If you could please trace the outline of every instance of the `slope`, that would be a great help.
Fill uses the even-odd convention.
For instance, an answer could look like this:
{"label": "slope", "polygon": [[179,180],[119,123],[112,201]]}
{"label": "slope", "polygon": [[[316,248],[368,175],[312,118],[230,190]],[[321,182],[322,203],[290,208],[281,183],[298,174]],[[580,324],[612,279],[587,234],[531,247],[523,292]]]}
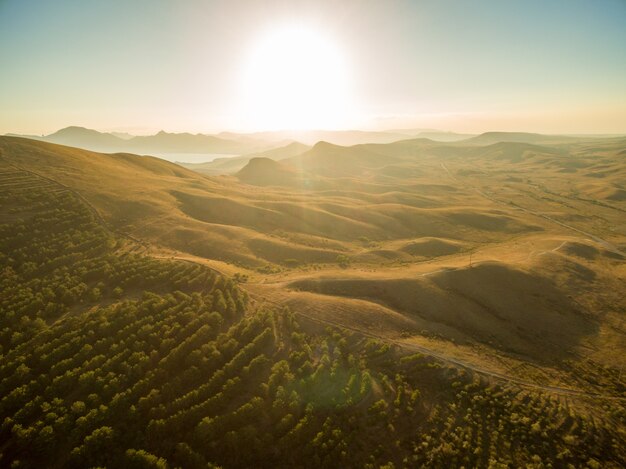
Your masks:
{"label": "slope", "polygon": [[[282,258],[274,253],[268,258],[258,257],[258,239],[279,249],[287,246],[283,260],[300,258],[298,251],[311,263],[310,248],[320,249],[319,262],[325,262],[343,252],[359,252],[358,239],[364,237],[383,243],[420,236],[446,237],[453,231],[457,239],[470,241],[502,239],[512,233],[532,232],[542,228],[512,212],[496,210],[476,196],[442,184],[427,184],[414,179],[380,182],[374,173],[370,178],[326,178],[323,185],[295,184],[291,191],[277,190],[256,191],[231,177],[209,178],[156,158],[122,154],[106,155],[24,139],[4,137],[0,141],[2,157],[21,167],[36,172],[44,168],[47,176],[77,191],[96,207],[102,216],[117,229],[162,245],[209,258],[242,263],[250,267],[258,267]],[[328,174],[339,164],[346,174],[374,170],[374,166],[388,162],[390,157],[364,152],[359,148],[330,147],[330,152],[324,152],[325,144],[320,144],[313,153],[302,155],[303,166]],[[431,180],[430,169],[424,169],[423,180]],[[335,158],[336,150],[346,159]],[[300,160],[290,160],[292,165]]]}
{"label": "slope", "polygon": [[291,186],[297,183],[300,178],[296,170],[288,166],[275,161],[269,158],[260,157],[250,158],[248,162],[236,175],[239,180],[247,184],[262,186]]}
{"label": "slope", "polygon": [[556,135],[546,135],[534,133],[518,132],[486,132],[482,134],[462,141],[463,144],[472,145],[488,145],[501,142],[532,143],[533,144],[547,144],[570,143],[579,140],[575,137]]}
{"label": "slope", "polygon": [[323,468],[390,464],[447,467],[462,461],[467,466],[530,464],[539,458],[548,464],[624,466],[623,406],[618,399],[609,407],[574,398],[555,399],[540,390],[500,383],[372,339],[340,329],[316,325],[293,313],[256,308],[234,282],[193,263],[155,259],[136,249],[135,243],[112,234],[81,197],[61,184],[7,164],[3,149],[0,165],[0,199],[6,203],[0,204],[0,325],[3,358],[0,362],[0,413],[4,418],[0,429],[1,467],[276,467],[280,465]]}
{"label": "slope", "polygon": [[293,142],[284,146],[268,150],[263,152],[246,155],[222,158],[218,158],[210,162],[193,164],[183,163],[181,165],[187,168],[205,175],[211,175],[232,174],[240,170],[253,158],[261,157],[279,161],[300,154],[311,148],[298,142]]}

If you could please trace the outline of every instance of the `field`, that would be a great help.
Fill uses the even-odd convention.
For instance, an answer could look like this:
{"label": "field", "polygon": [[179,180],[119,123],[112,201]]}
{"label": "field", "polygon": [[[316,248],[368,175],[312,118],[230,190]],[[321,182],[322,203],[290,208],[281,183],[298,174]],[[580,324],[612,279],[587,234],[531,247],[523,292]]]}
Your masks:
{"label": "field", "polygon": [[[318,467],[467,466],[620,467],[626,464],[624,363],[626,295],[626,139],[585,139],[523,134],[489,133],[448,144],[424,138],[345,147],[322,142],[309,146],[297,144],[233,160],[183,167],[148,156],[97,153],[23,138],[0,137],[0,181],[2,237],[2,364],[0,388],[2,465],[34,467],[53,455],[58,467],[154,463],[185,467],[275,465],[282,461]],[[75,429],[61,446],[59,440],[67,428]],[[122,445],[124,453],[101,451]]]}

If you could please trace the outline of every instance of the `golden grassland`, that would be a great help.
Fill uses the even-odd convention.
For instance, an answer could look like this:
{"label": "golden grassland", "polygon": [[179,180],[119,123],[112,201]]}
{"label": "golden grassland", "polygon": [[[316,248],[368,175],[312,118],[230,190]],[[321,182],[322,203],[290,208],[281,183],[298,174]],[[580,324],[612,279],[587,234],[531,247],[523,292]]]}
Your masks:
{"label": "golden grassland", "polygon": [[[626,263],[626,172],[624,139],[589,140],[528,137],[528,142],[497,142],[497,136],[490,135],[461,142],[443,144],[425,139],[344,147],[321,142],[311,147],[297,146],[244,159],[245,167],[204,164],[195,171],[151,157],[122,154],[103,154],[24,139],[0,138],[0,156],[14,166],[46,176],[80,194],[112,229],[140,242],[134,246],[156,257],[174,257],[205,265],[236,278],[258,304],[285,305],[308,316],[423,348],[468,365],[527,379],[594,391],[623,385],[602,376],[603,366],[615,371],[623,367]],[[210,177],[220,167],[229,174]]]}

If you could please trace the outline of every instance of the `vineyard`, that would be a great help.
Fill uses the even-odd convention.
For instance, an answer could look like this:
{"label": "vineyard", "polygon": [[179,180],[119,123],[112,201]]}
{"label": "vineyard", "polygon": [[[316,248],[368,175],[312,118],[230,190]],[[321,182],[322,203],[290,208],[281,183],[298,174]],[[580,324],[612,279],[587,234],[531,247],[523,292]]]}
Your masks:
{"label": "vineyard", "polygon": [[345,330],[317,325],[285,309],[268,310],[250,301],[236,283],[200,265],[161,259],[134,252],[130,241],[110,232],[77,194],[46,179],[5,164],[0,167],[0,403],[0,466],[17,468],[66,467],[271,467],[624,467],[626,463],[626,413],[622,402],[562,397],[493,382],[419,354],[409,354],[396,347]]}

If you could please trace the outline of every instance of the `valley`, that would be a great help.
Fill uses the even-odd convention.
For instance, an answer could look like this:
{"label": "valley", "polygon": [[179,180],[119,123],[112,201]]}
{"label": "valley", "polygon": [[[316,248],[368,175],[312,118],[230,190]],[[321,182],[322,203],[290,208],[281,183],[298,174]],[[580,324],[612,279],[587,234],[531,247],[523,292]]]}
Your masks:
{"label": "valley", "polygon": [[103,2],[0,0],[0,369],[0,469],[625,469],[626,461],[626,2],[617,0],[532,2],[462,1],[206,0]]}
{"label": "valley", "polygon": [[[623,442],[624,394],[623,368],[626,261],[626,225],[624,221],[626,173],[622,160],[626,141],[616,139],[563,141],[542,145],[510,141],[481,145],[468,141],[444,143],[422,139],[347,147],[322,143],[249,158],[241,169],[224,167],[222,176],[203,174],[153,157],[124,154],[105,154],[13,137],[0,137],[1,185],[5,200],[19,201],[13,192],[24,186],[42,194],[66,194],[75,199],[112,240],[113,255],[224,276],[248,304],[229,307],[248,322],[273,312],[274,321],[286,321],[283,311],[313,340],[329,333],[347,335],[349,341],[374,341],[401,357],[412,353],[454,375],[465,376],[483,386],[541,395],[583,414],[605,415],[613,438]],[[72,307],[68,312],[46,319],[53,331],[66,326],[69,316],[103,314],[118,303],[119,293],[109,293],[108,300]],[[124,301],[142,302],[141,288],[122,287]],[[12,209],[2,216],[5,224],[11,224]],[[153,452],[172,451],[150,444]],[[85,461],[93,457],[85,446]],[[20,334],[29,337],[31,325]]]}

